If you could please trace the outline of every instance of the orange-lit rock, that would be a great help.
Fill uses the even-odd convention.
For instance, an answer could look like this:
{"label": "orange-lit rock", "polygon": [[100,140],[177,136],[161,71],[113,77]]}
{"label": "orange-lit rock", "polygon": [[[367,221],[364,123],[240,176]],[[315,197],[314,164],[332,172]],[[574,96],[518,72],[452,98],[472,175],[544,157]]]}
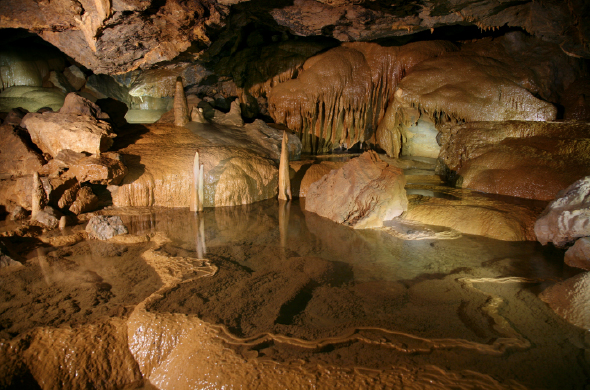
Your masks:
{"label": "orange-lit rock", "polygon": [[319,162],[312,160],[307,161],[294,161],[290,162],[292,192],[294,196],[306,197],[311,184],[319,180],[323,177],[331,172],[332,170],[341,168],[346,162],[324,161]]}
{"label": "orange-lit rock", "polygon": [[354,159],[310,185],[306,198],[305,209],[332,220],[358,229],[379,227],[383,225],[383,221],[390,220],[399,215],[407,209],[407,200],[404,188],[405,178],[401,170],[381,161],[376,153],[371,151],[365,153],[358,158]]}

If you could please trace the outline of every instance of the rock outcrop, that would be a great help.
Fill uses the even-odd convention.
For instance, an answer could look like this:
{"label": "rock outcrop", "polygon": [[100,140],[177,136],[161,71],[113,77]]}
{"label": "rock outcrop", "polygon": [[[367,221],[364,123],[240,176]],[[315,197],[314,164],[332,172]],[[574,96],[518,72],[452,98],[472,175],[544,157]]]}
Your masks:
{"label": "rock outcrop", "polygon": [[102,240],[107,240],[117,235],[129,233],[127,227],[123,224],[122,219],[118,216],[94,216],[89,221],[86,227],[86,231],[91,239],[92,238]]}
{"label": "rock outcrop", "polygon": [[585,272],[549,287],[540,294],[540,299],[547,303],[555,312],[569,322],[586,330],[590,330],[590,310],[588,310],[588,302],[590,302],[590,272]]}
{"label": "rock outcrop", "polygon": [[118,185],[122,180],[128,171],[124,164],[120,160],[113,158],[109,158],[110,152],[99,156],[85,157],[80,159],[74,164],[70,166],[68,173],[76,177],[79,182],[89,182],[94,184],[113,185],[111,184]]}
{"label": "rock outcrop", "polygon": [[554,199],[557,193],[582,177],[590,174],[590,125],[582,122],[537,122],[510,121],[506,122],[478,122],[444,126],[440,135],[441,145],[438,172],[446,175],[459,186],[479,191],[531,199],[546,200]]}
{"label": "rock outcrop", "polygon": [[318,162],[314,160],[307,160],[302,161],[290,161],[292,192],[293,196],[300,197],[306,197],[311,184],[319,180],[331,172],[332,170],[339,169],[345,164],[345,162],[325,161]]}
{"label": "rock outcrop", "polygon": [[106,122],[98,120],[91,116],[86,115],[66,114],[46,112],[42,114],[34,113],[29,113],[23,118],[22,126],[27,129],[33,141],[43,152],[55,157],[61,150],[68,149],[78,152],[86,152],[94,154],[99,154],[105,151],[112,145],[115,135],[112,131],[111,125]]}
{"label": "rock outcrop", "polygon": [[45,162],[42,156],[36,151],[28,133],[17,127],[8,124],[4,124],[0,126],[0,138],[2,141],[0,144],[0,177],[29,175],[40,169]]}
{"label": "rock outcrop", "polygon": [[573,246],[566,251],[564,258],[565,263],[571,267],[579,268],[590,272],[590,237],[584,237],[577,240]]}
{"label": "rock outcrop", "polygon": [[557,199],[550,203],[538,219],[535,224],[534,230],[538,240],[541,244],[545,245],[550,242],[559,247],[563,247],[581,237],[590,237],[590,175],[574,183],[558,195]]}
{"label": "rock outcrop", "polygon": [[305,205],[306,211],[310,211],[339,223],[356,228],[373,228],[382,226],[384,221],[393,219],[403,213],[407,208],[407,200],[404,188],[405,184],[405,177],[400,169],[392,167],[380,160],[376,152],[366,152],[358,158],[352,160],[337,170],[333,171],[311,185],[307,194]]}

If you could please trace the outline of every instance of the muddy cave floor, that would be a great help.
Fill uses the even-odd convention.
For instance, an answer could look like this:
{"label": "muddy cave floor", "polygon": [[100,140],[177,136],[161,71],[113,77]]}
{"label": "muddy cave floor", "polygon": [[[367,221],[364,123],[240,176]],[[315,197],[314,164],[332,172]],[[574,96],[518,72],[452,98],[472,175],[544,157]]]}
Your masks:
{"label": "muddy cave floor", "polygon": [[[198,215],[185,209],[130,208],[105,210],[122,217],[131,235],[106,242],[80,239],[84,224],[45,234],[52,246],[24,238],[14,245],[37,246],[28,254],[23,267],[0,269],[0,361],[23,362],[38,384],[55,382],[73,388],[83,359],[70,358],[91,354],[93,359],[121,360],[129,362],[124,374],[93,361],[85,370],[86,383],[104,383],[107,373],[113,382],[103,388],[196,388],[247,387],[254,380],[258,388],[363,388],[430,388],[585,388],[590,378],[590,334],[566,322],[537,297],[540,291],[577,273],[563,264],[563,252],[544,248],[535,242],[509,242],[461,234],[413,240],[392,233],[390,228],[356,231],[304,211],[303,200],[287,203],[270,200],[245,206],[208,209]],[[91,326],[99,340],[106,323],[113,333],[124,335],[111,344],[103,355],[95,351],[103,347],[90,337],[75,338],[72,334],[84,335]],[[69,353],[48,352],[54,363],[39,363],[30,359],[45,347],[59,349],[66,345]],[[34,342],[41,331],[51,343]],[[71,360],[68,364],[56,364],[60,359]]]}

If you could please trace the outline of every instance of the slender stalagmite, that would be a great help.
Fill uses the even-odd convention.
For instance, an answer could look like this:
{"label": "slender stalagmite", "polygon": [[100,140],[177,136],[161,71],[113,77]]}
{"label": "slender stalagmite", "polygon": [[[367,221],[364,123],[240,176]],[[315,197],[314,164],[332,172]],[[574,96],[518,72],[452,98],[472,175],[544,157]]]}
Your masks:
{"label": "slender stalagmite", "polygon": [[175,126],[184,126],[190,121],[188,107],[183,85],[181,77],[177,77],[176,86],[174,100],[174,108]]}
{"label": "slender stalagmite", "polygon": [[67,226],[67,221],[66,216],[61,216],[59,223],[59,229],[62,230]]}
{"label": "slender stalagmite", "polygon": [[39,179],[39,176],[37,172],[34,172],[33,177],[32,197],[31,210],[31,218],[34,218],[39,211],[43,208],[44,204],[44,192],[42,184]]}
{"label": "slender stalagmite", "polygon": [[287,133],[284,131],[283,136],[282,145],[280,158],[279,169],[279,179],[278,198],[281,200],[288,200],[292,199],[291,192],[289,173],[289,153],[287,143]]}
{"label": "slender stalagmite", "polygon": [[190,211],[198,211],[199,207],[199,190],[198,192],[199,184],[199,165],[200,167],[199,160],[199,152],[197,151],[194,158],[192,180],[191,186],[190,201]]}
{"label": "slender stalagmite", "polygon": [[203,211],[204,195],[204,165],[200,163],[198,178],[198,185],[197,189],[198,193],[198,204],[197,211]]}

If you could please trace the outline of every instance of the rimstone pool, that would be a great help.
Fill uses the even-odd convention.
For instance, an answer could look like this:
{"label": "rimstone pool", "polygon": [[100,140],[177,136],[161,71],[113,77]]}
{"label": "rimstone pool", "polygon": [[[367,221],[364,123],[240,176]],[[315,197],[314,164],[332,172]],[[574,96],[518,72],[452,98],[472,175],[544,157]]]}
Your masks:
{"label": "rimstone pool", "polygon": [[577,273],[562,263],[562,252],[541,247],[537,242],[506,242],[425,226],[392,223],[379,230],[354,230],[306,212],[298,200],[286,203],[270,200],[245,206],[208,209],[198,215],[185,209],[136,208],[109,210],[121,216],[132,234],[105,242],[75,239],[79,226],[47,238],[64,245],[48,250],[41,246],[32,252],[25,266],[9,271],[2,269],[0,315],[3,388],[80,388],[194,389],[199,388],[493,388],[584,388],[588,383],[590,364],[588,332],[566,322],[538,297],[544,289]]}

